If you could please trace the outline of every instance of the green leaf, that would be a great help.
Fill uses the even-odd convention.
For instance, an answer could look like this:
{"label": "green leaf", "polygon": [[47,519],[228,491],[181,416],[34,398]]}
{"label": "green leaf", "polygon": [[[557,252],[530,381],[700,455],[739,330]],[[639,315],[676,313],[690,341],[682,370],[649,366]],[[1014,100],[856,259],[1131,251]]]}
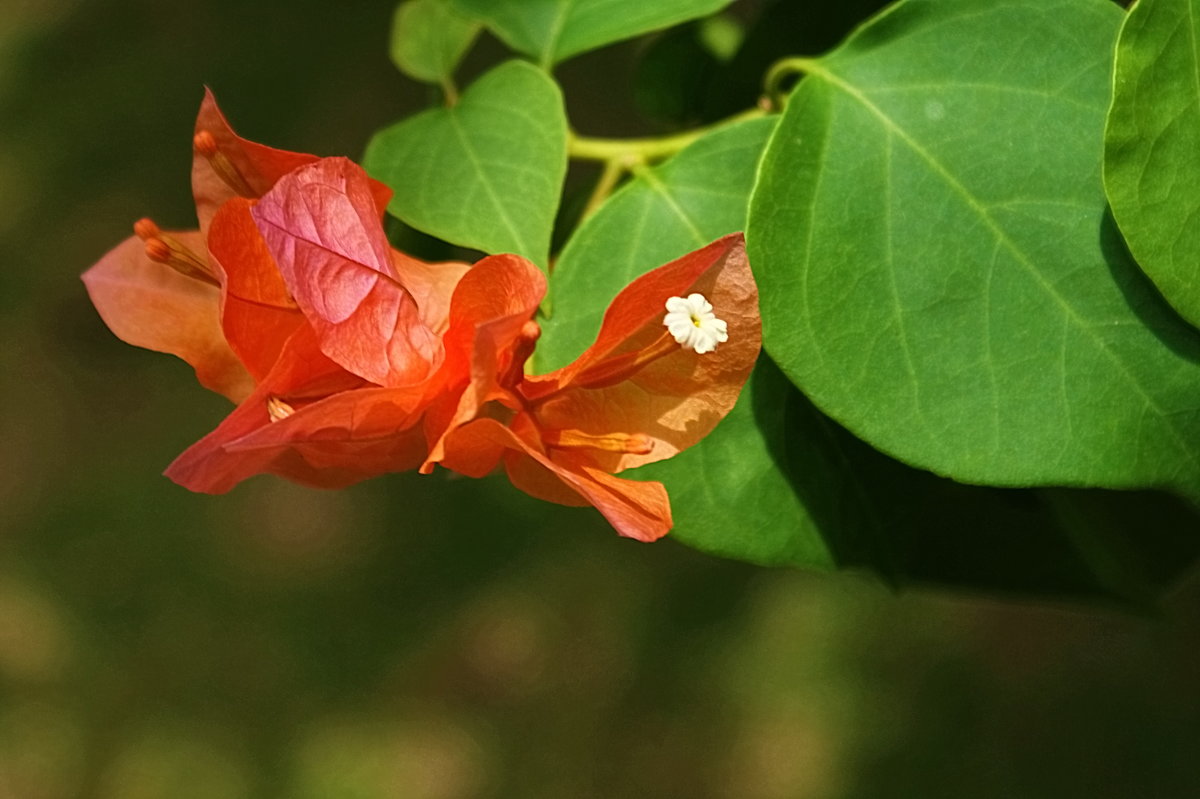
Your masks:
{"label": "green leaf", "polygon": [[417,80],[433,83],[442,83],[449,79],[480,30],[479,24],[455,11],[446,0],[408,0],[397,6],[393,20],[390,48],[391,59],[401,71]]}
{"label": "green leaf", "polygon": [[1171,312],[1129,258],[1106,211],[1098,164],[1110,74],[1108,57],[1122,13],[1105,0],[909,1],[892,7],[829,56],[809,65],[764,155],[748,221],[747,245],[762,289],[765,346],[792,380],[824,411],[872,444],[909,463],[970,483],[1171,488],[1200,498],[1200,338]]}
{"label": "green leaf", "polygon": [[1161,493],[1068,489],[1004,489],[966,485],[906,466],[867,446],[815,409],[764,355],[733,412],[701,443],[670,459],[629,472],[622,476],[663,481],[670,495],[675,524],[671,539],[713,554],[773,566],[789,565],[822,570],[853,567],[870,569],[895,585],[930,584],[1027,596],[1114,601],[1126,606],[1147,607],[1188,569],[1200,551],[1197,514],[1183,502]]}
{"label": "green leaf", "polygon": [[1200,41],[1200,4],[1194,0],[1141,0],[1129,13],[1120,33],[1116,52],[1114,94],[1105,137],[1104,180],[1114,216],[1136,260],[1170,302],[1187,320],[1200,325],[1200,60],[1197,48]]}
{"label": "green leaf", "polygon": [[1102,599],[1143,606],[1155,599],[1193,564],[1200,550],[1200,538],[1194,534],[1200,519],[1189,505],[1164,493],[1066,489],[1005,489],[966,485],[903,465],[863,443],[820,412],[797,392],[778,395],[756,409],[756,416],[774,455],[840,566],[868,567],[897,585],[933,584],[1022,595]]}
{"label": "green leaf", "polygon": [[659,166],[649,169],[620,189],[576,230],[558,259],[550,282],[553,316],[546,324],[537,351],[538,368],[548,371],[568,363],[593,342],[608,302],[635,277],[696,249],[724,235],[744,229],[747,204],[758,160],[776,120],[772,117],[734,123],[706,135]]}
{"label": "green leaf", "polygon": [[713,13],[728,5],[731,0],[561,0],[451,0],[461,12],[481,21],[509,46],[538,60],[543,67],[549,68],[560,61],[582,52]]}
{"label": "green leaf", "polygon": [[545,73],[525,62],[511,61],[494,68],[466,90],[457,106],[429,110],[380,131],[370,141],[363,163],[369,173],[396,191],[387,210],[411,226],[450,242],[490,253],[511,252],[521,254],[544,268],[547,263],[550,238],[566,167],[566,117],[559,88]]}

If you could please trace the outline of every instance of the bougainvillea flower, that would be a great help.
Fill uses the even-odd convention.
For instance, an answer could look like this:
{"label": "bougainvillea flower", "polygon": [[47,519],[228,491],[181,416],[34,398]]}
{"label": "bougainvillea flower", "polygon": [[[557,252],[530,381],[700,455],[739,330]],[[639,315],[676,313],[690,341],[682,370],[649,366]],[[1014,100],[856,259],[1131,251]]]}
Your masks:
{"label": "bougainvillea flower", "polygon": [[[730,235],[636,279],[612,300],[595,343],[570,365],[544,376],[525,375],[522,367],[540,332],[531,318],[545,288],[534,267],[515,258],[495,264],[507,277],[488,281],[499,287],[521,286],[506,307],[493,296],[498,290],[465,277],[454,295],[446,356],[460,377],[447,383],[442,404],[453,410],[430,409],[427,424],[433,444],[425,471],[435,462],[468,476],[483,476],[502,462],[513,484],[533,496],[564,504],[594,505],[622,535],[649,542],[667,534],[672,524],[667,494],[662,484],[614,477],[623,470],[667,458],[698,442],[732,409],[760,351],[761,334],[756,287],[745,254],[742,234]],[[476,307],[477,313],[460,313],[459,305]]]}
{"label": "bougainvillea flower", "polygon": [[[265,251],[249,213],[249,205],[288,172],[317,160],[317,156],[274,149],[238,137],[218,108],[211,92],[206,91],[197,117],[193,138],[192,184],[200,232],[163,232],[150,219],[137,222],[134,236],[121,243],[83,275],[94,305],[114,334],[133,345],[177,355],[193,366],[202,384],[240,402],[269,371],[285,342],[301,322],[301,315],[287,295],[280,276]],[[371,181],[370,190],[381,213],[391,193],[383,184]]]}
{"label": "bougainvillea flower", "polygon": [[[469,267],[459,263],[427,264],[390,249],[382,228],[380,207],[370,181],[360,167],[340,157],[310,163],[285,175],[248,211],[261,232],[262,253],[246,246],[266,263],[276,264],[285,295],[294,298],[302,322],[282,346],[280,356],[252,394],[219,427],[187,451],[167,470],[168,477],[193,490],[217,493],[256,473],[272,472],[309,485],[336,488],[377,474],[414,468],[423,461],[427,446],[419,423],[425,407],[436,393],[435,382],[444,362],[442,338],[448,326],[452,292]],[[237,199],[228,201],[215,216],[209,237],[215,239],[222,215],[240,206]]]}

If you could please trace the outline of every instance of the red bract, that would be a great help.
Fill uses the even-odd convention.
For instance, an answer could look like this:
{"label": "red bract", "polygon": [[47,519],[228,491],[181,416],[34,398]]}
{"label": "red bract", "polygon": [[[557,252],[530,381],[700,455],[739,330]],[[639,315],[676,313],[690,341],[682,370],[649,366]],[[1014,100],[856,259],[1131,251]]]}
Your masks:
{"label": "red bract", "polygon": [[178,355],[195,367],[201,383],[242,404],[214,431],[188,450],[168,470],[169,477],[195,491],[219,492],[256,473],[270,471],[307,484],[334,488],[378,473],[419,466],[426,452],[418,423],[431,376],[438,371],[451,291],[467,267],[463,264],[425,264],[390,249],[379,221],[391,192],[348,161],[277,150],[237,137],[207,91],[194,128],[192,182],[200,231],[165,233],[149,220],[138,221],[134,235],[105,256],[83,276],[90,295],[110,329],[129,343]]}
{"label": "red bract", "polygon": [[[252,474],[271,472],[314,486],[338,487],[381,473],[415,468],[427,452],[419,421],[436,388],[452,291],[468,267],[462,263],[426,264],[391,249],[384,235],[372,182],[358,166],[340,157],[313,162],[285,175],[249,212],[263,234],[260,251],[251,245],[235,251],[259,264],[278,264],[279,297],[293,297],[301,312],[300,323],[283,344],[280,356],[249,398],[215,430],[183,454],[167,471],[169,477],[192,490],[221,493]],[[242,209],[235,198],[215,215],[209,238],[215,238],[221,217],[231,208]]]}
{"label": "red bract", "polygon": [[[165,233],[145,219],[135,224],[135,234],[104,256],[83,277],[93,303],[112,332],[130,344],[177,355],[193,366],[201,383],[236,402],[242,400],[269,371],[286,340],[301,322],[301,315],[286,294],[280,277],[267,255],[249,213],[250,202],[265,193],[284,174],[317,160],[316,156],[274,149],[237,137],[217,106],[211,92],[206,92],[197,117],[193,139],[192,185],[200,231]],[[370,190],[381,211],[391,194],[385,186],[373,181]]]}
{"label": "red bract", "polygon": [[286,341],[304,322],[303,315],[290,295],[279,271],[251,216],[251,201],[239,196],[227,201],[214,215],[208,229],[208,252],[221,283],[220,319],[224,337],[257,383],[262,381],[276,362]]}
{"label": "red bract", "polygon": [[[494,262],[489,281],[464,278],[454,296],[447,342],[448,372],[444,396],[431,410],[426,424],[434,444],[424,469],[436,462],[469,476],[483,476],[503,461],[512,483],[531,495],[563,504],[594,504],[622,535],[649,542],[667,534],[672,524],[666,491],[660,483],[625,480],[612,475],[625,469],[667,458],[699,441],[732,409],[758,355],[761,339],[756,287],[746,259],[741,233],[724,238],[634,280],[610,304],[596,342],[571,365],[544,376],[524,376],[522,366],[539,334],[531,318],[545,288],[535,268],[517,258]],[[689,323],[697,330],[719,336],[716,349],[680,347],[681,335],[663,325],[669,299],[674,303],[698,303]],[[492,295],[502,290],[513,301],[506,303]],[[708,314],[699,306],[705,299],[712,304]]]}
{"label": "red bract", "polygon": [[167,476],[187,489],[221,494],[249,476],[269,472],[315,487],[337,488],[383,473],[416,467],[425,453],[425,440],[417,423],[421,387],[405,389],[376,388],[322,355],[313,329],[305,325],[289,339],[273,369],[251,395],[212,432],[184,452],[166,471]]}
{"label": "red bract", "polygon": [[279,185],[255,206],[252,213],[292,296],[318,334],[322,351],[349,371],[381,386],[408,386],[425,380],[440,366],[442,354],[441,334],[445,315],[449,291],[466,270],[460,265],[428,266],[392,250],[382,228],[367,176],[360,167],[345,159],[333,158],[299,169],[280,180]]}

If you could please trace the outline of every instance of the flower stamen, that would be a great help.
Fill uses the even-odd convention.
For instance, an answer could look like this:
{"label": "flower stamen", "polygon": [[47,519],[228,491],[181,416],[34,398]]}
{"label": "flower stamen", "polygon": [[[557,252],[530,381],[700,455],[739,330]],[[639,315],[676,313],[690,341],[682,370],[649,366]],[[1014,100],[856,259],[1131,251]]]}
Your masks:
{"label": "flower stamen", "polygon": [[150,260],[167,265],[184,276],[214,285],[219,287],[219,282],[213,275],[206,262],[176,238],[162,232],[152,220],[144,218],[137,221],[133,227],[135,234],[144,242],[145,254]]}
{"label": "flower stamen", "polygon": [[275,396],[270,396],[267,401],[267,409],[270,420],[272,423],[280,421],[294,414],[295,410],[292,406]]}
{"label": "flower stamen", "polygon": [[616,433],[603,435],[591,434],[574,429],[566,430],[541,430],[541,438],[548,447],[561,448],[584,448],[612,452],[635,454],[647,454],[652,451],[654,443],[650,437],[641,433],[628,434]]}
{"label": "flower stamen", "polygon": [[244,176],[228,156],[221,151],[214,135],[209,130],[201,130],[195,134],[193,141],[194,149],[208,161],[213,170],[230,189],[240,196],[250,199],[254,199],[258,196]]}

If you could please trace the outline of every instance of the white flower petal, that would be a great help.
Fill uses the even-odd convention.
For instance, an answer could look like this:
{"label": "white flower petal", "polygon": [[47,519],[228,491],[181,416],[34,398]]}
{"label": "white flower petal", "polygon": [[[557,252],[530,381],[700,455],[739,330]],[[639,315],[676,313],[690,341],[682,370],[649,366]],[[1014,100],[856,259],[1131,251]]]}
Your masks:
{"label": "white flower petal", "polygon": [[717,318],[713,312],[713,306],[702,294],[692,293],[687,298],[673,297],[666,300],[665,307],[668,312],[662,320],[669,333],[683,348],[693,350],[700,355],[715,350],[717,344],[728,341],[728,327],[725,321]]}
{"label": "white flower petal", "polygon": [[677,297],[670,297],[665,304],[666,310],[674,314],[681,314],[686,316],[690,314],[690,306],[685,298]]}

